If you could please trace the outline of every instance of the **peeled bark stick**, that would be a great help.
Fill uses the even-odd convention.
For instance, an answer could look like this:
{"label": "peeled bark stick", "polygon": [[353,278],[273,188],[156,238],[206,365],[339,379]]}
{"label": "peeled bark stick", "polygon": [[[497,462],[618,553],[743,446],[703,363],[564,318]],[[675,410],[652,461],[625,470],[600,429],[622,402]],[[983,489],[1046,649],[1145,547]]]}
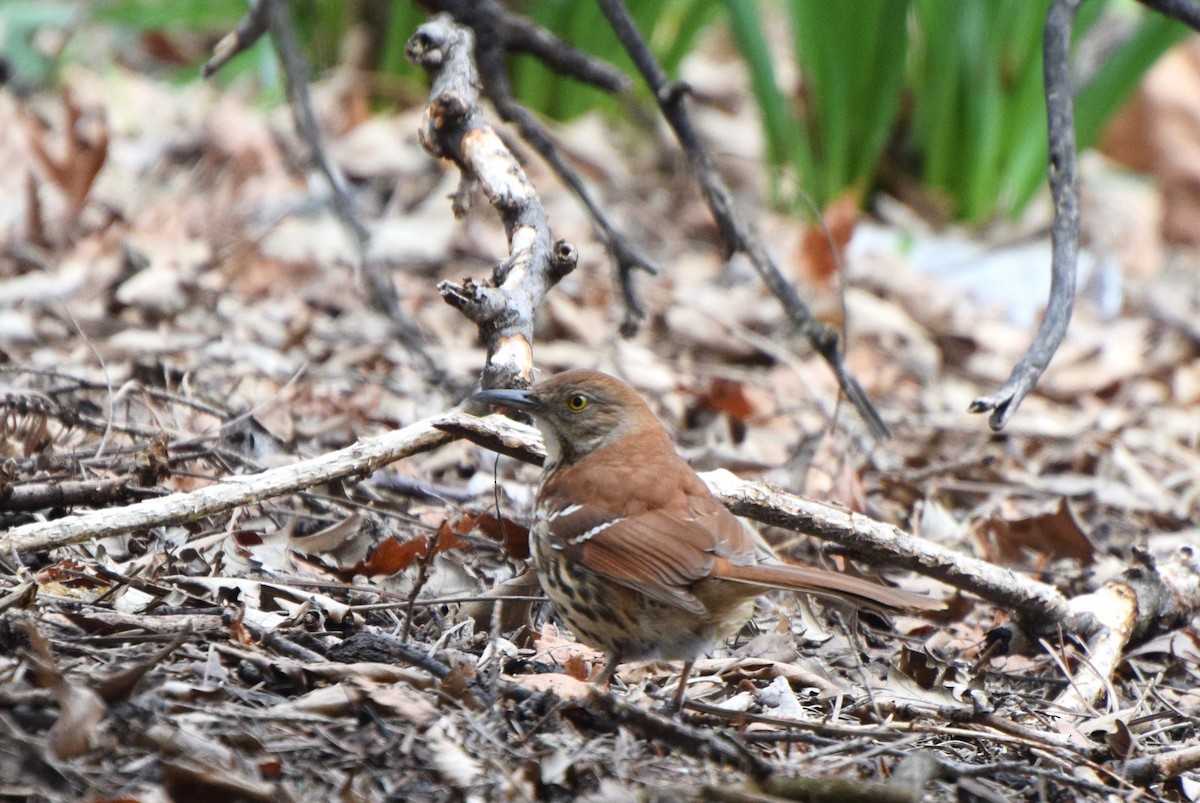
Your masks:
{"label": "peeled bark stick", "polygon": [[1135,565],[1093,593],[1070,599],[1069,606],[1076,614],[1094,618],[1098,626],[1088,642],[1086,656],[1080,661],[1070,684],[1054,702],[1067,715],[1091,716],[1106,691],[1112,688],[1112,678],[1127,647],[1186,625],[1200,610],[1200,558],[1192,547],[1186,545],[1160,566],[1144,550],[1134,554]]}
{"label": "peeled bark stick", "polygon": [[419,0],[426,8],[451,14],[458,22],[474,31],[476,64],[482,74],[484,91],[503,120],[515,126],[522,139],[536,150],[586,208],[593,221],[597,234],[607,247],[620,286],[625,309],[621,330],[624,336],[631,336],[646,313],[635,291],[632,273],[640,269],[654,275],[659,271],[653,260],[613,223],[577,171],[571,168],[547,130],[532,113],[516,101],[507,75],[509,55],[524,52],[543,62],[549,69],[618,96],[628,94],[632,87],[631,79],[611,65],[579,50],[511,10],[498,0]]}
{"label": "peeled bark stick", "polygon": [[480,283],[468,277],[460,283],[445,281],[437,285],[442,297],[475,324],[488,352],[481,383],[484,388],[530,387],[533,380],[532,341],[535,314],[549,290],[576,266],[577,255],[573,246],[564,241],[552,242],[545,211],[522,167],[484,117],[479,105],[479,79],[473,59],[473,36],[470,30],[453,22],[449,15],[440,15],[419,27],[407,44],[407,56],[433,76],[430,98],[419,133],[422,144],[431,155],[452,160],[462,172],[462,184],[456,196],[455,213],[464,211],[466,194],[477,182],[505,224],[510,253],[494,267],[491,278]]}

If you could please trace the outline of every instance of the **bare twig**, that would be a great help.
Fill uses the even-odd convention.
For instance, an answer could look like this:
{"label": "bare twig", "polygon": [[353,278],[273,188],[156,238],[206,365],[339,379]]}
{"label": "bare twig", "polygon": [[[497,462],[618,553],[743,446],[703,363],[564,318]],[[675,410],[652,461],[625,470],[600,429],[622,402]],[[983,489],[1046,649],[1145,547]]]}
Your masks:
{"label": "bare twig", "polygon": [[614,94],[625,94],[633,87],[630,79],[619,70],[575,48],[539,26],[512,12],[497,0],[420,0],[427,8],[448,13],[475,33],[475,58],[483,76],[484,91],[504,120],[515,125],[522,138],[535,149],[580,200],[593,220],[597,233],[608,249],[625,309],[621,330],[627,337],[634,333],[645,313],[634,286],[633,275],[638,270],[653,274],[658,272],[657,264],[610,221],[581,178],[560,155],[549,133],[533,114],[516,102],[507,74],[506,54],[527,51],[556,71]]}
{"label": "bare twig", "polygon": [[768,288],[781,303],[790,321],[827,363],[835,375],[842,390],[878,439],[889,437],[888,428],[857,381],[847,370],[842,359],[840,339],[835,331],[816,320],[795,289],[784,277],[754,230],[735,207],[731,193],[721,177],[714,160],[693,125],[685,103],[686,87],[670,83],[621,0],[598,0],[602,11],[654,95],[662,112],[674,131],[696,175],[729,255],[740,252],[745,254]]}
{"label": "bare twig", "polygon": [[575,248],[564,241],[552,242],[544,208],[520,165],[484,117],[479,105],[479,81],[473,57],[472,32],[443,14],[420,26],[407,44],[408,57],[430,73],[434,81],[420,132],[422,144],[431,155],[454,161],[461,171],[464,189],[478,182],[504,222],[510,248],[509,256],[494,267],[490,280],[481,283],[469,278],[460,283],[442,282],[437,286],[444,299],[475,323],[488,351],[482,378],[483,388],[528,387],[533,381],[532,349],[534,317],[548,291],[577,265]]}
{"label": "bare twig", "polygon": [[252,0],[246,14],[238,23],[234,31],[223,37],[213,49],[213,56],[202,66],[202,77],[209,78],[233,58],[253,46],[269,29],[268,3],[264,0]]}
{"label": "bare twig", "polygon": [[757,779],[763,779],[771,775],[772,769],[768,763],[731,736],[710,733],[628,704],[609,693],[594,689],[587,702],[612,718],[615,722],[632,730],[645,739],[675,747],[701,759],[717,759],[737,765]]}
{"label": "bare twig", "polygon": [[1050,295],[1045,315],[1027,352],[1018,362],[1004,385],[992,395],[977,397],[968,409],[976,413],[993,411],[988,423],[994,431],[1003,428],[1045,370],[1065,336],[1072,312],[1075,292],[1080,223],[1072,90],[1069,59],[1073,19],[1082,0],[1054,0],[1048,13],[1044,29],[1044,78],[1048,123],[1049,157],[1049,178],[1055,209],[1052,231],[1052,273]]}
{"label": "bare twig", "polygon": [[626,93],[631,87],[631,82],[624,73],[592,55],[573,47],[553,33],[512,12],[499,0],[418,0],[431,11],[447,13],[478,34],[486,34],[487,43],[477,36],[477,54],[484,47],[491,48],[495,47],[512,52],[524,52],[535,56],[557,72],[614,94]]}
{"label": "bare twig", "polygon": [[15,486],[0,482],[0,512],[37,511],[52,507],[68,508],[80,505],[99,506],[112,504],[116,502],[152,496],[161,496],[161,492],[145,487],[137,487],[131,476],[120,476],[113,478],[73,481],[54,481]]}
{"label": "bare twig", "polygon": [[400,638],[402,642],[407,643],[411,632],[414,612],[418,596],[428,579],[430,566],[437,553],[441,532],[440,527],[426,541],[424,552],[418,558],[418,573],[408,597],[405,608],[405,619]]}

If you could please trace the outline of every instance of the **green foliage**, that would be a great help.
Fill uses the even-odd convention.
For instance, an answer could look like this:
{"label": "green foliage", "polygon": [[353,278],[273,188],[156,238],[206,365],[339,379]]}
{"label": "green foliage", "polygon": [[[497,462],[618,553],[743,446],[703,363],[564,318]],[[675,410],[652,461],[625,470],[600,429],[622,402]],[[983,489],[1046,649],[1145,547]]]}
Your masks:
{"label": "green foliage", "polygon": [[[818,0],[792,0],[785,5],[802,82],[801,99],[791,104],[779,92],[755,0],[725,0],[734,37],[750,68],[773,166],[793,170],[802,192],[822,207],[846,189],[862,190],[876,171],[887,139],[895,135],[917,163],[921,181],[950,199],[955,216],[973,223],[1020,211],[1045,180],[1046,128],[1042,78],[1042,28],[1050,0],[993,0],[987,3],[937,0],[855,0],[834,4]],[[1184,26],[1146,12],[1131,35],[1079,92],[1076,108],[1078,141],[1082,147],[1090,144],[1156,58],[1187,31]],[[1075,25],[1077,39],[1095,22],[1107,6],[1096,0],[1083,5]],[[900,100],[907,95],[908,115],[900,115]],[[783,200],[795,206],[797,196]]]}
{"label": "green foliage", "polygon": [[[950,199],[955,216],[973,223],[1020,211],[1045,180],[1046,121],[1042,84],[1042,29],[1050,0],[992,0],[988,3],[939,0],[853,0],[834,4],[819,0],[792,0],[784,6],[792,27],[792,41],[802,80],[801,98],[793,105],[779,92],[759,17],[757,0],[725,0],[735,41],[749,65],[773,166],[793,171],[804,194],[821,207],[849,188],[865,189],[863,182],[875,174],[888,136],[895,136],[915,159],[922,182]],[[1080,91],[1076,103],[1077,137],[1081,147],[1092,143],[1109,117],[1117,110],[1158,55],[1185,34],[1187,29],[1156,14],[1144,13],[1135,30]],[[1095,0],[1084,4],[1074,25],[1077,39],[1093,25],[1107,5]],[[908,115],[898,113],[906,92]],[[797,196],[783,200],[795,206]]]}
{"label": "green foliage", "polygon": [[[1046,180],[1047,143],[1042,51],[1043,25],[1051,0],[992,0],[988,4],[966,3],[947,4],[941,0],[914,0],[915,27],[921,33],[910,64],[913,115],[908,135],[921,161],[921,177],[926,185],[944,191],[953,202],[956,216],[970,222],[981,223],[1001,214],[1018,214]],[[1148,12],[1138,20],[1132,36],[1119,47],[1077,93],[1075,106],[1077,145],[1082,148],[1094,143],[1105,122],[1117,111],[1155,59],[1186,32],[1185,27]],[[1104,2],[1083,3],[1073,27],[1077,43],[1108,10]]]}
{"label": "green foliage", "polygon": [[779,90],[755,0],[725,0],[734,39],[746,60],[763,119],[768,156],[774,165],[791,168],[811,199],[822,206],[846,189],[866,182],[879,158],[899,108],[904,82],[907,43],[907,0],[844,0],[836,5],[800,0],[787,4],[792,38],[804,81],[802,95],[794,104],[785,100]]}

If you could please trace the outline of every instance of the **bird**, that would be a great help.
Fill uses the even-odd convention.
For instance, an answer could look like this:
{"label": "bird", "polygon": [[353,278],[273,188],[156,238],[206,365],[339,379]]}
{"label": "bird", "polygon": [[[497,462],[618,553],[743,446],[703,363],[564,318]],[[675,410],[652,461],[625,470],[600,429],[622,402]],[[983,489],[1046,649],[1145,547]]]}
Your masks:
{"label": "bird", "polygon": [[872,609],[926,611],[942,609],[943,604],[931,598],[836,572],[780,561],[757,533],[719,502],[696,472],[676,451],[672,438],[637,391],[627,383],[603,373],[575,368],[552,376],[528,389],[495,389],[474,393],[473,401],[529,414],[542,435],[547,453],[536,491],[529,548],[540,585],[575,638],[604,652],[607,662],[598,683],[607,688],[619,665],[630,660],[683,660],[682,675],[672,703],[680,709],[686,681],[695,660],[738,633],[753,614],[757,598],[771,589],[783,589],[839,599]]}

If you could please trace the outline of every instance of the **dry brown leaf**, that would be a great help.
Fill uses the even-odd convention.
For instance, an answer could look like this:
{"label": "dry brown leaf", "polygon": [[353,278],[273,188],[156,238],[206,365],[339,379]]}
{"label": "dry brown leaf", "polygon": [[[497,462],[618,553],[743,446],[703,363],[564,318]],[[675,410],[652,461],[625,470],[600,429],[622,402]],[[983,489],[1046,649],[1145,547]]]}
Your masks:
{"label": "dry brown leaf", "polygon": [[388,684],[375,684],[363,678],[357,678],[356,683],[365,690],[371,702],[389,711],[407,722],[423,727],[435,721],[438,715],[437,709],[429,697],[406,683],[400,682]]}
{"label": "dry brown leaf", "polygon": [[548,621],[534,639],[535,661],[539,658],[548,658],[558,664],[564,666],[575,656],[594,664],[604,663],[604,654],[579,642],[564,638],[560,635],[557,627]]}
{"label": "dry brown leaf", "polygon": [[448,717],[442,717],[425,733],[431,750],[433,764],[439,773],[451,786],[461,789],[474,784],[483,772],[483,764],[465,751],[462,745],[463,740],[456,722]]}
{"label": "dry brown leaf", "polygon": [[1090,566],[1095,558],[1096,547],[1077,521],[1067,500],[1062,498],[1054,512],[1013,519],[1007,519],[994,515],[976,524],[973,530],[988,559],[1010,565],[1021,565],[1027,560],[1027,550],[1046,559],[1071,558]]}
{"label": "dry brown leaf", "polygon": [[63,139],[65,143],[61,156],[54,155],[48,140],[50,133],[49,128],[27,119],[27,129],[29,148],[45,176],[61,190],[68,200],[63,231],[69,231],[77,221],[86,203],[94,182],[104,165],[108,154],[109,132],[107,116],[103,108],[83,109],[70,85],[64,88],[61,99],[64,110]]}
{"label": "dry brown leaf", "polygon": [[797,273],[820,291],[830,290],[839,265],[844,263],[846,247],[850,240],[859,219],[858,203],[860,194],[858,190],[852,189],[845,192],[826,207],[823,213],[824,226],[817,223],[807,225],[796,255]]}
{"label": "dry brown leaf", "polygon": [[743,422],[756,413],[755,407],[745,392],[743,384],[729,379],[714,377],[707,388],[697,398],[698,409],[706,410],[724,415],[735,421]]}
{"label": "dry brown leaf", "polygon": [[[380,542],[371,552],[365,560],[353,567],[353,573],[371,576],[391,576],[401,573],[419,559],[423,559],[428,556],[431,544],[430,536],[421,534],[404,540],[394,537],[389,537]],[[456,530],[456,526],[445,520],[439,528],[434,548],[435,554],[464,547],[467,543]]]}
{"label": "dry brown leaf", "polygon": [[96,743],[97,731],[107,712],[107,708],[100,696],[83,684],[69,681],[64,678],[56,686],[54,692],[59,708],[59,716],[47,734],[47,745],[53,755],[61,761],[80,756],[90,751]]}

